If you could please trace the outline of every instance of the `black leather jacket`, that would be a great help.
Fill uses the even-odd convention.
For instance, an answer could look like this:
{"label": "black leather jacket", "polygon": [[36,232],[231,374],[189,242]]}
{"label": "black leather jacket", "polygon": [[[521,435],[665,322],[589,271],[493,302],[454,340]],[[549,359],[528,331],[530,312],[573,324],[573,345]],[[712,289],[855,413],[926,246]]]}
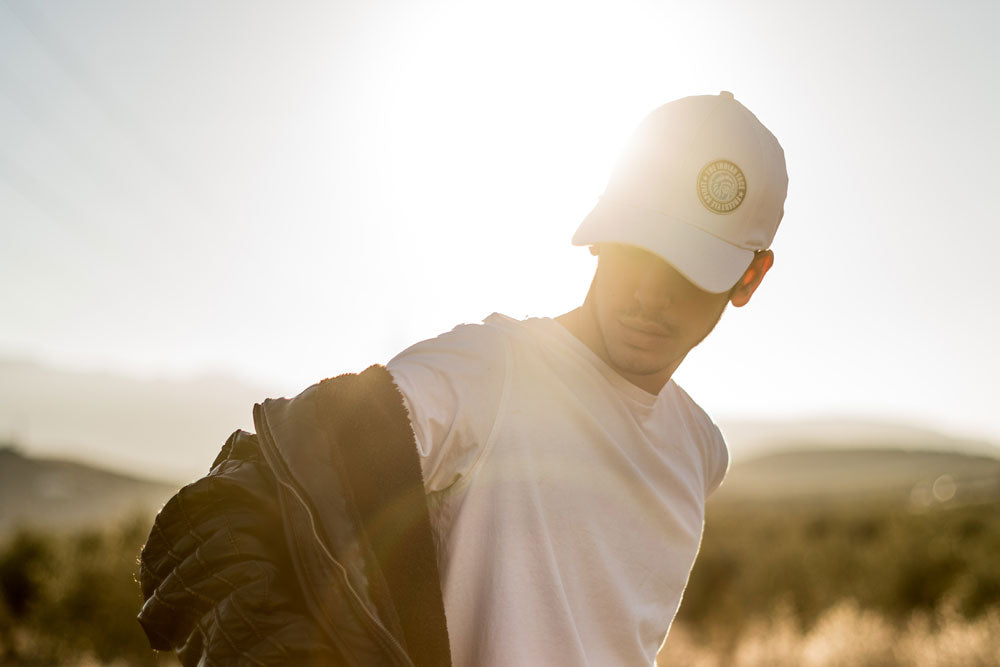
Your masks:
{"label": "black leather jacket", "polygon": [[138,618],[155,650],[176,650],[184,665],[242,664],[450,665],[450,654],[434,546],[415,443],[400,393],[385,368],[375,365],[362,373],[325,380],[292,399],[271,399],[254,407],[255,435],[238,430],[229,438],[207,476],[181,489],[159,512],[140,558],[140,582],[145,602]]}

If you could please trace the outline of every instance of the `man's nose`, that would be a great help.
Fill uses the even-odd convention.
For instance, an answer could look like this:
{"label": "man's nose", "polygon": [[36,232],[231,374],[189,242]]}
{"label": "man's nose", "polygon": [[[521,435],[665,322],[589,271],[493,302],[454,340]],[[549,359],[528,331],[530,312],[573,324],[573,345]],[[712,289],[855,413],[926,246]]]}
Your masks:
{"label": "man's nose", "polygon": [[634,297],[644,311],[651,312],[656,312],[669,307],[672,301],[670,276],[666,267],[656,265],[652,265],[642,270],[634,293]]}

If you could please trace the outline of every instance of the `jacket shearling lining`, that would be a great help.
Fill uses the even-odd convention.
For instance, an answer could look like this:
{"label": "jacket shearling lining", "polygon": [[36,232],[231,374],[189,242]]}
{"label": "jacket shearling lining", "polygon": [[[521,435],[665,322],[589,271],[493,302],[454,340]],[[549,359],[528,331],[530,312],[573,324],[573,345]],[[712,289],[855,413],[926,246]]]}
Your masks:
{"label": "jacket shearling lining", "polygon": [[320,383],[315,399],[319,420],[332,446],[339,450],[344,472],[368,540],[377,558],[402,628],[407,649],[416,664],[440,664],[441,655],[448,655],[446,623],[436,556],[416,446],[401,395],[384,367],[372,366],[349,382],[327,381]]}

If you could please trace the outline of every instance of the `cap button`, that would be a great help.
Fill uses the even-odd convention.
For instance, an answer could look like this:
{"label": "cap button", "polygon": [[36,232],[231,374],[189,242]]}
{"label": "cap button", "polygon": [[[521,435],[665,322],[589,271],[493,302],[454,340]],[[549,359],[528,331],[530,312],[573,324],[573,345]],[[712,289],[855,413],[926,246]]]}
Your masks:
{"label": "cap button", "polygon": [[734,99],[734,96],[732,92],[728,91],[722,91],[718,94],[722,97],[732,100]]}

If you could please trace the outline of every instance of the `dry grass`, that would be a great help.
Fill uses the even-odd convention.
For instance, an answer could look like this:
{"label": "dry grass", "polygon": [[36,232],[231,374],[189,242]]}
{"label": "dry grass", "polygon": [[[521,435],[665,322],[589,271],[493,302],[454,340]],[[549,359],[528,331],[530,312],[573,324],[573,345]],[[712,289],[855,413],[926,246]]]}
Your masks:
{"label": "dry grass", "polygon": [[751,622],[730,649],[720,650],[700,640],[682,624],[674,627],[658,660],[658,665],[681,665],[687,667],[881,667],[893,666],[922,667],[992,667],[1000,665],[1000,609],[995,608],[973,620],[965,619],[954,605],[946,603],[932,614],[917,613],[901,626],[891,623],[880,613],[860,608],[854,601],[845,600],[826,611],[810,629],[803,631],[794,615],[786,608],[778,609],[769,620]]}

